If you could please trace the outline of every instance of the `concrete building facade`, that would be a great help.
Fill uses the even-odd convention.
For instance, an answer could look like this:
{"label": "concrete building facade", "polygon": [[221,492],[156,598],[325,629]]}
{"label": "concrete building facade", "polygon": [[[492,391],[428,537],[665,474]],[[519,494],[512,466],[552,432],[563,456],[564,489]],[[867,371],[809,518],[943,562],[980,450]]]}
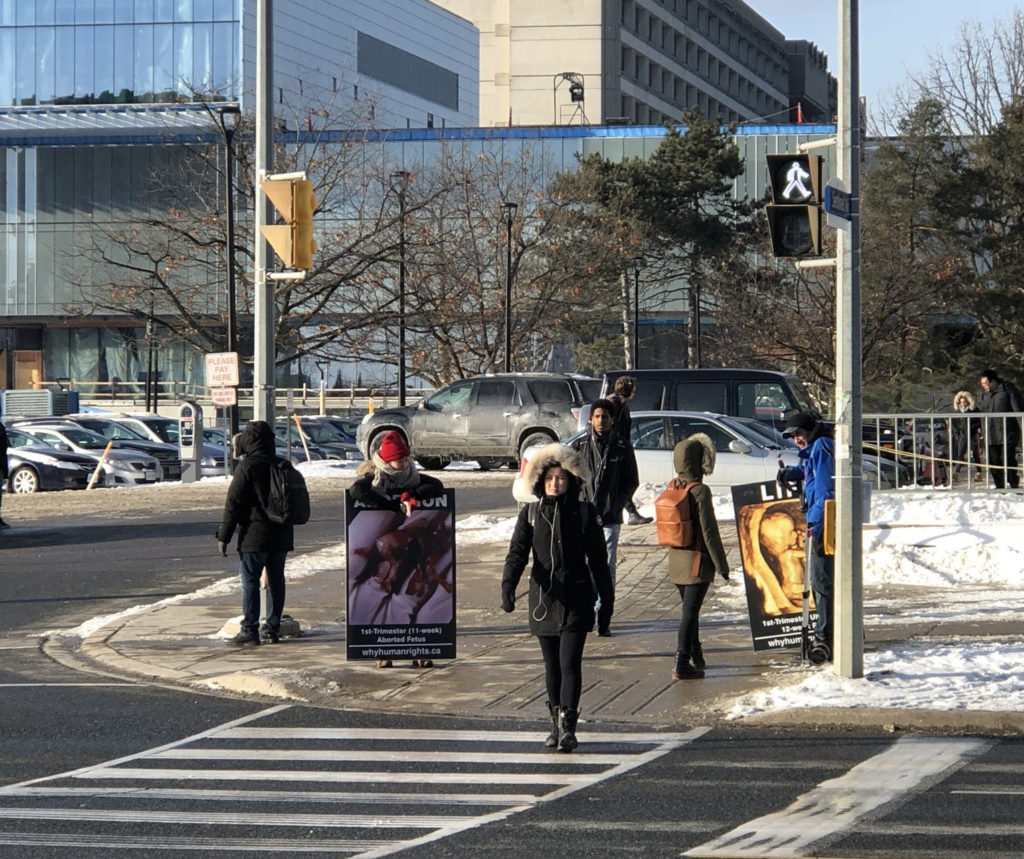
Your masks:
{"label": "concrete building facade", "polygon": [[685,109],[696,108],[705,119],[724,122],[831,122],[836,112],[836,80],[828,73],[826,56],[810,42],[789,39],[741,0],[576,0],[554,3],[543,0],[436,0],[439,4],[474,23],[480,31],[480,124],[484,126],[566,124],[656,124],[679,121]]}

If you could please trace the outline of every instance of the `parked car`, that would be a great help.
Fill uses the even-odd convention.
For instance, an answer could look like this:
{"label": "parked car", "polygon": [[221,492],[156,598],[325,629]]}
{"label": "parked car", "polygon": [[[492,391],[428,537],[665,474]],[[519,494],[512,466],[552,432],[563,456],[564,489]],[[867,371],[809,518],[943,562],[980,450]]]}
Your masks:
{"label": "parked car", "polygon": [[[275,438],[275,452],[278,457],[290,460],[294,464],[307,461],[306,453],[301,444],[295,445],[289,450],[286,444],[280,438]],[[203,440],[222,449],[229,449],[230,445],[227,430],[215,427],[203,427]],[[309,461],[316,461],[325,459],[322,453],[312,447],[309,451]]]}
{"label": "parked car", "polygon": [[[53,423],[27,423],[19,421],[12,425],[33,437],[59,450],[72,452],[93,458],[94,462],[102,462],[106,486],[131,486],[155,483],[162,477],[162,467],[157,459],[139,450],[118,449],[105,437],[69,421]],[[112,449],[106,451],[108,444]]]}
{"label": "parked car", "polygon": [[780,429],[784,428],[783,417],[786,411],[797,409],[820,418],[820,414],[796,375],[777,371],[742,368],[667,368],[663,369],[617,370],[603,373],[602,397],[611,395],[617,377],[627,375],[636,379],[636,395],[630,403],[630,409],[657,409],[682,410],[754,418]]}
{"label": "parked car", "polygon": [[[177,419],[148,413],[140,414],[114,413],[104,413],[102,417],[134,430],[149,440],[172,444],[180,450],[179,441],[179,425]],[[204,477],[222,476],[228,473],[224,448],[203,441],[200,457],[200,475]]]}
{"label": "parked car", "polygon": [[[716,449],[716,464],[713,472],[702,481],[717,493],[728,493],[736,485],[776,481],[780,460],[787,466],[799,465],[796,448],[776,446],[762,436],[738,424],[727,422],[727,416],[703,412],[642,410],[632,412],[631,438],[637,462],[640,483],[663,487],[675,474],[673,453],[676,443],[696,433],[703,433],[709,436]],[[533,500],[528,487],[523,487],[518,477],[512,490],[514,497],[521,502]],[[583,435],[587,430],[580,430],[563,441],[569,445]]]}
{"label": "parked car", "polygon": [[[324,458],[331,460],[360,461],[364,458],[355,443],[331,422],[324,418],[309,416],[299,417],[299,424],[307,446],[313,446],[323,454]],[[294,420],[275,424],[275,433],[278,439],[290,439],[301,447],[302,441]]]}
{"label": "parked car", "polygon": [[163,481],[180,481],[182,471],[178,445],[159,442],[143,436],[129,427],[106,418],[89,413],[81,415],[66,416],[67,419],[84,428],[95,432],[109,440],[113,440],[118,448],[141,451],[154,457],[161,463]]}
{"label": "parked car", "polygon": [[551,442],[573,431],[584,405],[588,403],[587,381],[592,392],[595,381],[568,374],[517,373],[475,376],[457,381],[440,389],[413,406],[377,410],[365,416],[358,429],[357,442],[362,455],[368,459],[377,450],[385,433],[394,429],[404,437],[420,465],[428,469],[442,468],[453,460],[475,461],[484,469],[517,464],[523,450],[533,445]]}
{"label": "parked car", "polygon": [[[84,455],[58,450],[20,430],[9,427],[7,432],[9,442],[7,491],[18,494],[27,494],[42,491],[55,491],[69,489],[86,489],[96,468],[96,459]],[[103,485],[104,475],[100,474],[96,485]]]}
{"label": "parked car", "polygon": [[352,417],[322,416],[317,416],[312,419],[330,424],[349,442],[355,445],[359,424],[362,418]]}

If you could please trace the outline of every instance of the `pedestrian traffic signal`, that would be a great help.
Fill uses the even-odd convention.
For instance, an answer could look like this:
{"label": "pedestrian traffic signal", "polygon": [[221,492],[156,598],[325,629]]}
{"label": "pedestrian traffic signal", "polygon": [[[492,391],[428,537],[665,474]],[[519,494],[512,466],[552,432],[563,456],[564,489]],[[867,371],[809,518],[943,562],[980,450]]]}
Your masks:
{"label": "pedestrian traffic signal", "polygon": [[822,165],[820,156],[802,153],[793,155],[767,155],[771,200],[766,209],[774,256],[785,257],[816,256],[821,255],[822,197]]}
{"label": "pedestrian traffic signal", "polygon": [[261,227],[261,231],[286,266],[295,269],[311,269],[317,245],[313,238],[313,216],[317,203],[313,193],[312,183],[306,178],[268,178],[261,183],[261,187],[286,223]]}

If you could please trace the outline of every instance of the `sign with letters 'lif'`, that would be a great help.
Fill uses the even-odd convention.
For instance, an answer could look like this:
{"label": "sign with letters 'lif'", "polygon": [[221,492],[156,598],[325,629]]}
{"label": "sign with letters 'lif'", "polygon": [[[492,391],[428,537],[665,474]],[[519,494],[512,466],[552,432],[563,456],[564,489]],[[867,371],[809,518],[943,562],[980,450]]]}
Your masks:
{"label": "sign with letters 'lif'", "polygon": [[[806,562],[805,538],[806,526],[800,499],[779,484],[766,482],[733,487],[733,498],[754,651],[800,647],[802,642]],[[817,616],[808,603],[808,623]]]}

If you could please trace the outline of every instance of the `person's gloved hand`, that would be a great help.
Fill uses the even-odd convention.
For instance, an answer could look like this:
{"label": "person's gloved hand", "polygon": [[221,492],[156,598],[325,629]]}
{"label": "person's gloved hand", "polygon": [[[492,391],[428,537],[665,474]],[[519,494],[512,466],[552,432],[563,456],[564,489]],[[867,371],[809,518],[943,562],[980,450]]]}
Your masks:
{"label": "person's gloved hand", "polygon": [[227,556],[228,544],[222,541],[218,541],[218,549],[223,558]]}
{"label": "person's gloved hand", "polygon": [[598,629],[608,629],[613,613],[613,604],[602,600],[602,604],[597,614],[597,621]]}
{"label": "person's gloved hand", "polygon": [[719,570],[719,574],[724,581],[729,581],[729,569]]}
{"label": "person's gloved hand", "polygon": [[515,607],[515,590],[511,583],[502,583],[502,608],[507,613],[513,612]]}

